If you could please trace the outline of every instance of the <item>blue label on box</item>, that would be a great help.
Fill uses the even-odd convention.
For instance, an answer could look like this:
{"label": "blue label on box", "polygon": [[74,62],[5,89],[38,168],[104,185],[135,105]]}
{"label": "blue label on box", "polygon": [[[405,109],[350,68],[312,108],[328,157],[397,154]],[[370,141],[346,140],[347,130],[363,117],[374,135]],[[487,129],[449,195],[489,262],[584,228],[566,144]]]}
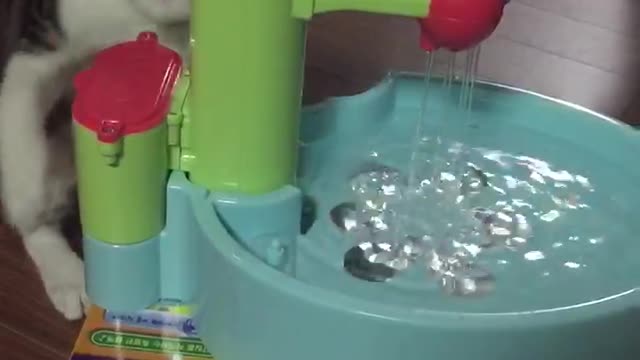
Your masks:
{"label": "blue label on box", "polygon": [[193,321],[190,317],[171,313],[148,310],[134,313],[121,312],[105,311],[104,318],[106,322],[116,325],[121,325],[142,328],[157,330],[170,329],[181,333],[189,337],[197,336],[197,333]]}

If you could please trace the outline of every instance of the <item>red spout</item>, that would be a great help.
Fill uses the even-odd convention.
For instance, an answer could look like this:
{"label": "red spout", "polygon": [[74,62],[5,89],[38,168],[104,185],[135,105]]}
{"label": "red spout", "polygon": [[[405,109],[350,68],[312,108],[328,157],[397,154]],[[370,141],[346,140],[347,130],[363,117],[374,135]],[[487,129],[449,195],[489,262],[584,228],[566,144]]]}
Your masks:
{"label": "red spout", "polygon": [[504,6],[507,1],[503,0],[432,0],[428,17],[419,20],[421,30],[420,45],[425,51],[434,51],[440,48],[445,48],[452,51],[460,51],[475,46],[487,38],[494,32],[502,17]]}

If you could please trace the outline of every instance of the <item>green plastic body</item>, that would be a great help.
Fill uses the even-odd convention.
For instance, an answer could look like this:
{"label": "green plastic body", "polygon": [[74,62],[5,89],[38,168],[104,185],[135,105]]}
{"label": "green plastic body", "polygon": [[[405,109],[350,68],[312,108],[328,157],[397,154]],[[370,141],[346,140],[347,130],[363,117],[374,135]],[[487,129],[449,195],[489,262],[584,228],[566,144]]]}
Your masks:
{"label": "green plastic body", "polygon": [[305,39],[305,21],[314,13],[341,10],[356,10],[419,17],[427,16],[430,0],[193,0],[191,9],[195,15],[192,20],[192,79],[189,103],[191,120],[186,138],[190,147],[182,152],[182,159],[191,181],[212,191],[255,194],[266,193],[295,182],[297,154],[296,148],[301,100]]}
{"label": "green plastic body", "polygon": [[430,4],[430,0],[294,0],[292,12],[293,16],[305,19],[309,19],[315,14],[330,12],[334,11],[349,10],[395,15],[407,16],[419,18],[425,18],[428,14]]}
{"label": "green plastic body", "polygon": [[74,133],[76,145],[75,155],[78,172],[78,194],[81,220],[84,233],[94,239],[118,245],[128,245],[141,242],[159,234],[164,227],[165,222],[166,188],[168,173],[167,125],[163,124],[147,132],[125,136],[119,145],[106,145],[99,142],[94,132],[74,122]]}
{"label": "green plastic body", "polygon": [[305,30],[305,22],[291,16],[291,0],[193,0],[192,5],[193,16],[192,23],[192,74],[190,100],[192,122],[189,131],[189,141],[194,157],[189,166],[191,181],[212,191],[257,194],[270,192],[295,181],[296,147],[301,99]]}

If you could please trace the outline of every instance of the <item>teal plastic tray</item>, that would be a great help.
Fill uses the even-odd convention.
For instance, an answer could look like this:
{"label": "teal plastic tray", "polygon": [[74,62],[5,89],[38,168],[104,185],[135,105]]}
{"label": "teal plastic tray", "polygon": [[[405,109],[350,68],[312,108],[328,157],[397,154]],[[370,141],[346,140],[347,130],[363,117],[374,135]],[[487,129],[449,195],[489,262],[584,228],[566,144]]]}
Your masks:
{"label": "teal plastic tray", "polygon": [[[640,244],[635,238],[640,226],[635,219],[639,195],[637,188],[640,172],[634,160],[640,149],[640,136],[625,125],[577,106],[506,86],[484,83],[476,85],[474,115],[476,126],[463,137],[474,145],[537,157],[587,177],[595,191],[584,193],[598,220],[612,223],[608,239],[595,253],[586,241],[557,256],[583,260],[590,265],[577,273],[565,272],[543,278],[532,277],[536,268],[512,267],[508,272],[498,273],[496,291],[478,299],[448,297],[414,271],[385,283],[367,282],[355,278],[342,269],[344,252],[353,246],[333,224],[329,215],[331,208],[351,198],[347,180],[355,168],[365,161],[370,151],[388,147],[384,161],[401,168],[409,147],[396,145],[411,141],[422,100],[423,78],[407,74],[392,75],[370,91],[356,96],[335,99],[304,110],[302,126],[299,187],[314,203],[315,220],[306,234],[297,238],[295,245],[287,248],[290,267],[278,272],[255,244],[278,236],[258,235],[258,229],[268,228],[257,214],[258,200],[247,206],[243,199],[227,200],[217,210],[223,222],[217,221],[209,200],[194,195],[192,204],[199,228],[201,277],[197,288],[202,289],[198,325],[209,348],[220,359],[272,360],[293,359],[355,359],[359,360],[406,359],[624,359],[640,353],[640,343],[634,335],[640,315],[637,287],[640,277],[637,260]],[[533,239],[534,248],[547,248],[563,234],[588,225],[586,217],[559,225],[558,233],[542,232]],[[278,204],[299,196],[291,189],[264,199],[270,204],[262,215],[274,224],[274,217],[296,217]],[[431,92],[436,105],[431,109],[436,120],[452,106],[436,86]],[[450,118],[449,135],[461,137],[464,126]],[[249,206],[255,215],[241,215]],[[235,205],[244,211],[227,211]]]}

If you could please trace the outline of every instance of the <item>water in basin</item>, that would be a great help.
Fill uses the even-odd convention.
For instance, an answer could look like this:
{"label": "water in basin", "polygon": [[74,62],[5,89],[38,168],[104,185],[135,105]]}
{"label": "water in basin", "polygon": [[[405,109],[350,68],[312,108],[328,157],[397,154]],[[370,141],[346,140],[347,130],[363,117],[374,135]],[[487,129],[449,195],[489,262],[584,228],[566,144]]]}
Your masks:
{"label": "water in basin", "polygon": [[[582,305],[633,292],[640,277],[634,259],[640,248],[640,243],[634,240],[640,225],[633,220],[639,194],[636,186],[640,173],[628,163],[629,152],[638,151],[638,142],[627,129],[580,110],[532,95],[484,84],[474,91],[474,105],[469,117],[452,115],[458,106],[447,91],[461,92],[459,85],[434,87],[429,96],[431,117],[439,120],[423,123],[417,144],[406,140],[415,137],[415,118],[421,107],[420,101],[396,105],[387,123],[361,134],[363,141],[344,141],[330,136],[312,145],[328,151],[330,159],[323,162],[323,180],[302,184],[306,191],[318,200],[320,212],[327,215],[308,233],[310,248],[336,256],[330,247],[347,249],[343,268],[338,269],[332,261],[336,277],[344,276],[342,287],[353,289],[352,296],[418,309],[479,313],[501,313],[548,310]],[[302,280],[321,283],[302,263],[298,274]],[[320,241],[320,236],[334,239]]]}

